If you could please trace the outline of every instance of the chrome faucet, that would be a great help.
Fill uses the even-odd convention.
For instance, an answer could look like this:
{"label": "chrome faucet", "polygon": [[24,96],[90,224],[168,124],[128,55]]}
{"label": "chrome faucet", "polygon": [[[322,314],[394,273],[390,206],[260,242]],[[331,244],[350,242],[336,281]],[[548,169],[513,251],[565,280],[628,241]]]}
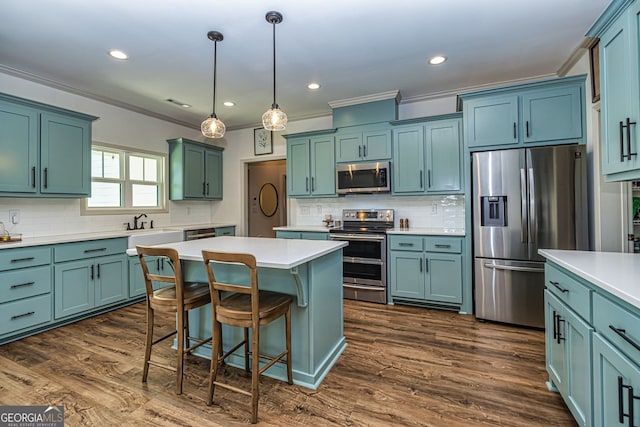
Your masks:
{"label": "chrome faucet", "polygon": [[138,220],[139,220],[143,217],[147,218],[147,215],[143,213],[137,216],[134,216],[134,225],[133,230],[144,229],[144,226],[145,222],[141,222],[141,224],[139,228],[138,225]]}

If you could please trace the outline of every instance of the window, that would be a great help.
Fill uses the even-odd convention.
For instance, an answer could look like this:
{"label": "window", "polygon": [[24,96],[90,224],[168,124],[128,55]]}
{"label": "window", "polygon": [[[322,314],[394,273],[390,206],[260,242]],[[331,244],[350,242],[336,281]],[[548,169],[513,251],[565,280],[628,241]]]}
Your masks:
{"label": "window", "polygon": [[83,212],[88,214],[95,213],[103,214],[111,212],[120,214],[131,212],[139,212],[142,207],[146,211],[166,211],[164,176],[165,156],[138,152],[131,152],[124,149],[93,145],[92,150],[92,196],[86,200],[83,206]]}

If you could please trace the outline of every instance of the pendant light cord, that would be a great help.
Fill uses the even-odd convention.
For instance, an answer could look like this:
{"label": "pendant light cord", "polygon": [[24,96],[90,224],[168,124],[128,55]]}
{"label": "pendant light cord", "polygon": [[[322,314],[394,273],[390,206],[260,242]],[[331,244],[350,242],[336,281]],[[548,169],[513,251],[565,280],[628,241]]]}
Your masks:
{"label": "pendant light cord", "polygon": [[213,83],[213,89],[212,104],[213,102],[212,111],[212,117],[216,117],[215,110],[215,105],[216,85],[217,63],[217,41],[214,41],[214,62]]}
{"label": "pendant light cord", "polygon": [[273,101],[272,108],[277,108],[276,99],[276,22],[272,22],[273,32]]}

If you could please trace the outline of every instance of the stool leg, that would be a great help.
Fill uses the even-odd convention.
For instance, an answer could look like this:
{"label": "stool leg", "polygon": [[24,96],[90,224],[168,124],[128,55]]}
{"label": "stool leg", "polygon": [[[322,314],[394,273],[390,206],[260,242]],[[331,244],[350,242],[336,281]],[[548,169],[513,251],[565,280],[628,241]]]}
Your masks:
{"label": "stool leg", "polygon": [[291,340],[291,307],[289,306],[286,312],[285,318],[286,327],[285,325],[286,333],[286,340],[287,360],[286,358],[287,366],[287,374],[288,384],[293,384],[292,379],[292,363]]}
{"label": "stool leg", "polygon": [[252,342],[251,346],[252,356],[252,382],[251,386],[252,404],[252,412],[251,423],[257,423],[258,413],[259,391],[259,325],[254,324],[252,328]]}
{"label": "stool leg", "polygon": [[146,319],[146,335],[145,352],[142,382],[147,382],[148,373],[149,369],[149,363],[148,363],[150,359],[153,340],[154,318],[154,312],[152,307],[147,302]]}
{"label": "stool leg", "polygon": [[182,392],[183,368],[184,354],[184,345],[185,341],[184,332],[184,320],[185,314],[184,310],[178,310],[177,315],[177,323],[178,321],[177,330],[177,363],[176,394],[181,394]]}
{"label": "stool leg", "polygon": [[248,328],[244,328],[244,347],[245,367],[245,371],[249,373],[249,339]]}
{"label": "stool leg", "polygon": [[[189,348],[190,346],[190,341],[189,336],[190,338],[189,318],[188,311],[185,311],[184,318],[185,338],[185,348]],[[188,354],[191,354],[191,351],[189,351]]]}
{"label": "stool leg", "polygon": [[214,319],[212,327],[214,333],[212,347],[212,353],[210,369],[209,384],[208,396],[207,401],[207,405],[212,405],[215,388],[215,384],[219,363],[219,359],[222,355],[222,345],[221,324]]}

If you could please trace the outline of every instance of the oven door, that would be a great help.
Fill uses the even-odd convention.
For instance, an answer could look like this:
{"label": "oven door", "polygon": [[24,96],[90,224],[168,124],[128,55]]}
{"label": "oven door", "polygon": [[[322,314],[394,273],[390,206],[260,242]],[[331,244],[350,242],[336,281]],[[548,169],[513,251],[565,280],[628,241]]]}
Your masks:
{"label": "oven door", "polygon": [[352,262],[363,261],[380,261],[386,258],[385,236],[381,234],[377,235],[351,234],[336,233],[329,236],[331,240],[347,241],[349,245],[343,249],[343,255],[344,259],[351,258]]}

